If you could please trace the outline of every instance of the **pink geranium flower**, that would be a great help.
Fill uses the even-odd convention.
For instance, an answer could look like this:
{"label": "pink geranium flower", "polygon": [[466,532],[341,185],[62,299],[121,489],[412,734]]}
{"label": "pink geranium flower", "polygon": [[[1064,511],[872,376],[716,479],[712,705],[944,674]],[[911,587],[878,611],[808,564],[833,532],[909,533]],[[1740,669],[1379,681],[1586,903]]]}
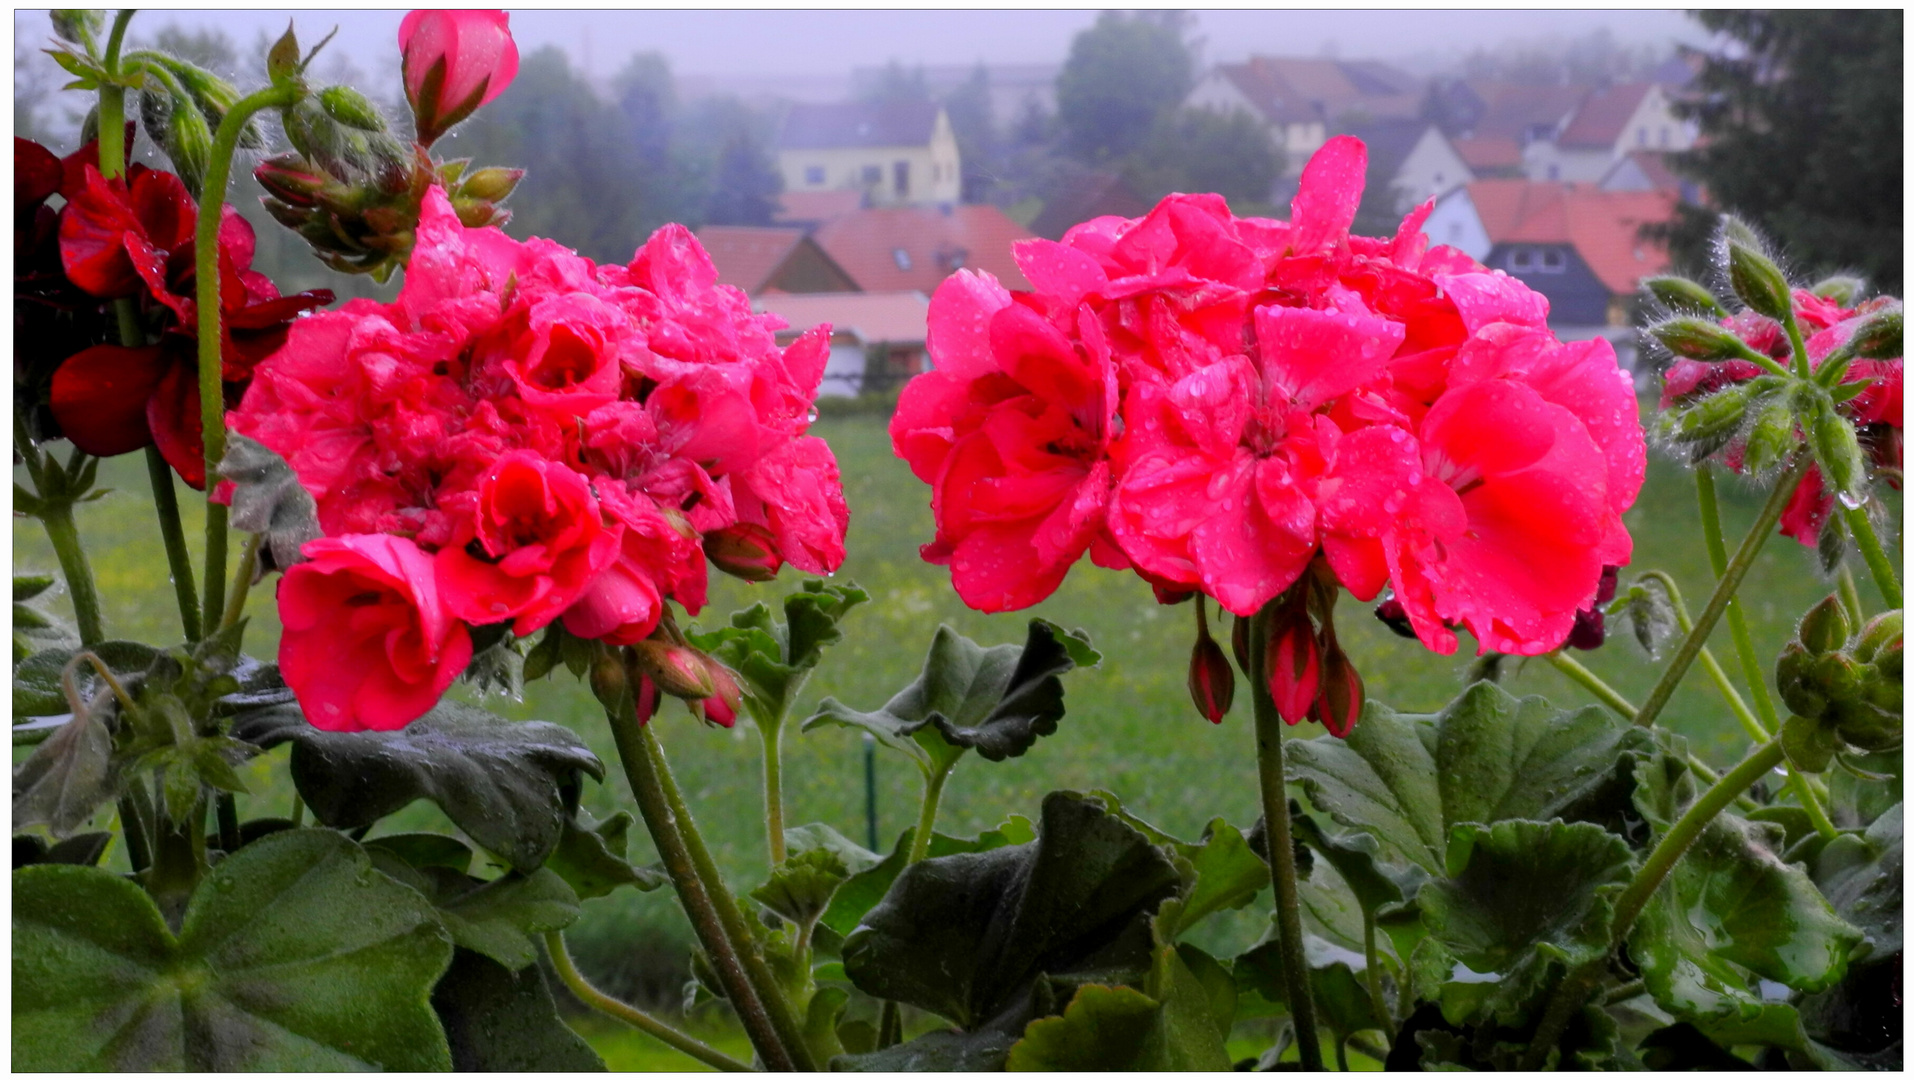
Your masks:
{"label": "pink geranium flower", "polygon": [[513,81],[518,70],[519,54],[510,32],[508,14],[499,10],[414,10],[403,19],[398,36],[406,94],[414,112],[420,144],[427,146],[478,108],[496,98]]}

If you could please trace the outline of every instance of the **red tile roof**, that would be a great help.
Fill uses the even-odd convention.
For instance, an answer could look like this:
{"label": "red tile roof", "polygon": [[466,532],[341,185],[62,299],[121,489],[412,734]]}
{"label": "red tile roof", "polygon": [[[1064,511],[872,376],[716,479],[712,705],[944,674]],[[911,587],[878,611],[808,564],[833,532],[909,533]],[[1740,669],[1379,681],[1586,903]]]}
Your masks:
{"label": "red tile roof", "polygon": [[793,336],[820,323],[831,323],[834,333],[849,333],[864,343],[921,344],[926,340],[928,299],[920,291],[880,293],[769,294],[754,301],[755,310],[777,314],[787,321],[790,330],[780,332],[780,336]]}
{"label": "red tile roof", "polygon": [[1557,141],[1559,146],[1577,148],[1612,148],[1622,136],[1627,121],[1632,117],[1653,84],[1644,82],[1617,85],[1595,90],[1585,98],[1565,127]]}
{"label": "red tile roof", "polygon": [[1679,192],[1685,181],[1670,169],[1665,152],[1650,150],[1635,150],[1619,159],[1604,178],[1603,184],[1607,183],[1625,163],[1632,163],[1653,188]]}
{"label": "red tile roof", "polygon": [[944,278],[959,268],[989,271],[1009,289],[1031,288],[1012,258],[1012,244],[1034,236],[994,206],[963,204],[944,209],[909,207],[863,209],[825,222],[811,237],[866,292],[918,291],[929,295]]}
{"label": "red tile roof", "polygon": [[1604,191],[1585,184],[1537,182],[1520,179],[1487,179],[1467,184],[1468,195],[1492,243],[1568,244],[1573,247],[1600,280],[1614,295],[1633,293],[1642,278],[1664,271],[1670,263],[1666,248],[1639,239],[1641,225],[1671,220],[1676,197],[1668,191],[1633,192]]}
{"label": "red tile roof", "polygon": [[1514,139],[1490,136],[1480,136],[1473,138],[1452,140],[1452,145],[1465,163],[1473,170],[1518,169],[1522,163],[1521,147]]}
{"label": "red tile roof", "polygon": [[817,224],[856,210],[864,205],[864,192],[854,189],[841,190],[784,192],[778,198],[778,208],[772,217],[775,222],[793,224]]}
{"label": "red tile roof", "polygon": [[800,228],[708,225],[696,230],[696,236],[705,248],[718,271],[720,283],[735,286],[752,295],[756,295],[804,238],[806,233]]}
{"label": "red tile roof", "polygon": [[1536,86],[1470,79],[1468,86],[1485,104],[1485,110],[1474,126],[1473,134],[1480,138],[1496,138],[1523,141],[1537,128],[1552,128],[1573,112],[1589,91],[1585,86],[1570,85]]}

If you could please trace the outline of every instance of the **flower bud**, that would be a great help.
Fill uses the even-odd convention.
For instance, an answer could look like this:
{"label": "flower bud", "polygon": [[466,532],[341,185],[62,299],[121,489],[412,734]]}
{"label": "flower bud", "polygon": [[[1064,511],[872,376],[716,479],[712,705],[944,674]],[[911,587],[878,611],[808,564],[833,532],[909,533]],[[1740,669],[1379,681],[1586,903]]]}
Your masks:
{"label": "flower bud", "polygon": [[172,110],[164,143],[164,148],[175,167],[176,172],[190,192],[198,193],[212,157],[213,137],[204,117],[197,108],[189,102],[176,102]]}
{"label": "flower bud", "polygon": [[1815,658],[1798,642],[1790,642],[1784,648],[1777,661],[1775,677],[1778,694],[1793,713],[1811,720],[1819,718],[1827,709],[1827,700],[1814,677],[1813,669]]}
{"label": "flower bud", "polygon": [[503,92],[517,74],[518,54],[504,11],[450,10],[416,10],[407,15],[399,30],[404,85],[415,116],[419,144],[427,146],[471,113]]}
{"label": "flower bud", "polygon": [[509,197],[525,174],[525,170],[500,167],[485,167],[469,173],[459,185],[457,191],[459,195],[469,198],[497,203]]}
{"label": "flower bud", "polygon": [[1820,693],[1828,700],[1829,712],[1838,714],[1841,710],[1857,706],[1865,700],[1865,685],[1867,681],[1867,670],[1846,654],[1837,652],[1815,658],[1810,675]]}
{"label": "flower bud", "polygon": [[317,98],[321,107],[331,118],[347,126],[370,132],[382,132],[386,130],[386,122],[376,106],[361,93],[347,86],[338,85],[325,88],[318,93]]}
{"label": "flower bud", "polygon": [[1564,643],[1566,647],[1584,651],[1591,651],[1599,648],[1605,643],[1605,617],[1600,607],[1590,609],[1581,609],[1576,612],[1574,622]]}
{"label": "flower bud", "polygon": [[717,689],[707,667],[708,658],[691,648],[674,645],[655,639],[649,639],[629,646],[634,668],[655,682],[662,692],[690,700],[699,700],[715,696]]}
{"label": "flower bud", "polygon": [[1380,603],[1373,611],[1378,620],[1399,636],[1412,640],[1416,638],[1414,627],[1404,607],[1398,599],[1393,597]]}
{"label": "flower bud", "polygon": [[1233,616],[1232,637],[1232,653],[1239,669],[1246,673],[1251,672],[1249,643],[1250,641],[1250,618],[1243,616]]}
{"label": "flower bud", "polygon": [[661,703],[662,695],[656,683],[647,676],[640,675],[637,682],[634,705],[636,716],[640,727],[644,726],[656,713]]}
{"label": "flower bud", "polygon": [[1317,701],[1321,687],[1322,663],[1314,629],[1307,615],[1298,607],[1285,612],[1271,629],[1266,654],[1270,693],[1279,713],[1287,723],[1294,725],[1306,718]]}
{"label": "flower bud", "polygon": [[1750,350],[1730,330],[1708,319],[1691,316],[1681,316],[1662,321],[1649,327],[1646,332],[1676,356],[1700,361],[1720,361],[1738,357]]}
{"label": "flower bud", "polygon": [[747,523],[740,523],[708,534],[704,537],[703,548],[708,558],[719,570],[748,582],[758,583],[775,579],[784,563],[775,537],[765,526]]}
{"label": "flower bud", "polygon": [[1807,612],[1798,623],[1797,639],[1812,655],[1821,656],[1838,651],[1845,645],[1851,633],[1851,628],[1844,608],[1837,596],[1830,595]]}
{"label": "flower bud", "polygon": [[254,169],[254,177],[271,197],[289,206],[302,208],[314,205],[314,196],[329,182],[329,178],[317,172],[298,154],[288,153],[269,158]]}
{"label": "flower bud", "polygon": [[1816,461],[1821,469],[1828,488],[1845,506],[1859,506],[1866,501],[1867,477],[1865,463],[1854,427],[1824,395],[1816,401],[1812,418],[1811,435]]}
{"label": "flower bud", "polygon": [[1727,314],[1713,295],[1701,285],[1688,279],[1672,275],[1648,278],[1641,282],[1642,287],[1662,305],[1673,311],[1694,311],[1719,318]]}
{"label": "flower bud", "polygon": [[1206,632],[1199,634],[1192,651],[1187,676],[1187,685],[1192,699],[1201,715],[1212,723],[1219,723],[1233,703],[1234,685],[1234,673],[1221,648]]}
{"label": "flower bud", "polygon": [[57,9],[50,12],[53,31],[57,37],[70,43],[84,45],[94,37],[104,25],[104,11],[93,9]]}
{"label": "flower bud", "polygon": [[1682,410],[1665,414],[1661,422],[1665,436],[1672,441],[1682,443],[1700,443],[1725,438],[1742,423],[1751,396],[1750,387],[1744,385],[1726,388],[1708,396]]}
{"label": "flower bud", "polygon": [[709,721],[727,728],[733,727],[743,704],[742,692],[733,674],[721,664],[708,656],[704,658],[706,672],[717,692],[702,701],[704,717]]}
{"label": "flower bud", "polygon": [[1838,747],[1838,741],[1833,732],[1827,729],[1815,719],[1800,715],[1792,715],[1783,723],[1780,738],[1783,752],[1792,768],[1805,773],[1818,773],[1826,769]]}
{"label": "flower bud", "polygon": [[1728,277],[1734,292],[1750,310],[1777,320],[1786,320],[1791,316],[1792,293],[1778,266],[1757,248],[1731,239],[1726,246]]}
{"label": "flower bud", "polygon": [[588,682],[595,697],[608,710],[622,709],[622,701],[628,687],[627,675],[624,664],[615,650],[597,646],[589,671]]}
{"label": "flower bud", "polygon": [[1903,309],[1898,305],[1877,312],[1867,318],[1854,331],[1848,342],[1848,346],[1854,354],[1864,359],[1887,360],[1899,358],[1903,355],[1902,340]]}
{"label": "flower bud", "polygon": [[291,22],[287,30],[268,51],[267,68],[270,79],[275,85],[291,79],[299,73],[301,56],[299,44]]}
{"label": "flower bud", "polygon": [[1829,301],[1842,308],[1852,308],[1865,288],[1865,284],[1861,279],[1849,276],[1832,276],[1816,284],[1809,290],[1813,295]]}
{"label": "flower bud", "polygon": [[1743,454],[1744,469],[1752,473],[1762,473],[1779,463],[1793,448],[1795,441],[1795,415],[1786,397],[1770,402],[1762,407],[1749,431]]}
{"label": "flower bud", "polygon": [[[1835,730],[1842,741],[1860,750],[1871,752],[1892,751],[1902,746],[1903,719],[1898,707],[1891,711],[1865,702],[1855,707],[1841,710],[1834,724]],[[1895,689],[1898,698],[1899,690],[1898,684]]]}
{"label": "flower bud", "polygon": [[[1863,626],[1857,638],[1852,653],[1859,662],[1874,663],[1878,655],[1891,647],[1898,647],[1903,635],[1903,610],[1897,609],[1876,616]],[[1898,666],[1894,673],[1898,679],[1899,673]]]}
{"label": "flower bud", "polygon": [[1318,717],[1328,731],[1337,738],[1347,738],[1359,719],[1365,703],[1363,684],[1354,666],[1332,638],[1324,659],[1320,694],[1316,703]]}

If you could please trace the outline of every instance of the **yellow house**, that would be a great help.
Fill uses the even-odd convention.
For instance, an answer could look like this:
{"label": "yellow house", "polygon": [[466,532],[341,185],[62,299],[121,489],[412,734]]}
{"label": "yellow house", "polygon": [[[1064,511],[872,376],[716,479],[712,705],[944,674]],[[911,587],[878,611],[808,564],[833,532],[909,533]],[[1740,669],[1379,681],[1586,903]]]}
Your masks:
{"label": "yellow house", "polygon": [[786,193],[859,190],[869,206],[931,205],[957,203],[961,189],[961,165],[956,141],[943,107],[929,102],[876,105],[862,103],[794,104],[785,117],[776,145]]}

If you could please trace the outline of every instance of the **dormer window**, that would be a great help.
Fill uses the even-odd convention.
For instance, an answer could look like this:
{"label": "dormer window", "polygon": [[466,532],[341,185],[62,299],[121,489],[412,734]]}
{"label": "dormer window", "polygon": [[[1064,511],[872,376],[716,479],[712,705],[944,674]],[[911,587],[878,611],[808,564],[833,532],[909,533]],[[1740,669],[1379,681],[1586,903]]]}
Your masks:
{"label": "dormer window", "polygon": [[901,271],[911,271],[913,264],[909,254],[904,248],[893,248],[892,257],[897,268]]}
{"label": "dormer window", "polygon": [[1539,271],[1547,273],[1563,273],[1567,267],[1566,254],[1560,248],[1546,248],[1537,253],[1537,264]]}
{"label": "dormer window", "polygon": [[1529,248],[1516,248],[1510,252],[1508,264],[1511,271],[1518,273],[1530,272],[1535,268],[1534,251]]}

